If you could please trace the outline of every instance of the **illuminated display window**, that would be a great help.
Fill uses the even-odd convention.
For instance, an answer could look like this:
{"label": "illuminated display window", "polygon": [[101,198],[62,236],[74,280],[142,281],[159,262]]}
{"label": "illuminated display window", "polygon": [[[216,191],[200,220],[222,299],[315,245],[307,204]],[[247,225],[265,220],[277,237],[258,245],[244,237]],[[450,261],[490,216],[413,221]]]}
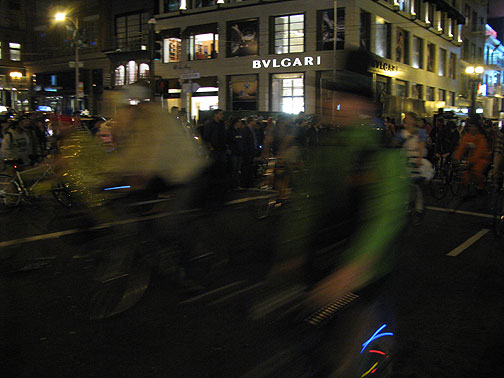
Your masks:
{"label": "illuminated display window", "polygon": [[21,44],[17,43],[11,43],[13,42],[9,43],[10,56],[10,60],[13,61],[21,61]]}
{"label": "illuminated display window", "polygon": [[121,65],[116,68],[114,73],[115,79],[115,85],[117,86],[121,86],[125,84],[125,67],[122,65]]}
{"label": "illuminated display window", "polygon": [[424,42],[422,38],[417,37],[413,37],[412,45],[412,61],[411,63],[413,68],[424,68],[423,57],[424,59],[424,51],[423,44]]}
{"label": "illuminated display window", "polygon": [[163,63],[179,62],[181,58],[181,54],[182,40],[179,38],[164,38],[163,41]]}
{"label": "illuminated display window", "polygon": [[282,112],[293,114],[296,114],[304,110],[305,103],[304,94],[304,73],[290,73],[288,74],[276,74],[272,75],[271,90],[272,96],[271,98],[273,111]]}
{"label": "illuminated display window", "polygon": [[391,24],[384,19],[380,17],[376,17],[376,28],[375,49],[375,53],[381,57],[391,59]]}
{"label": "illuminated display window", "polygon": [[189,36],[189,60],[200,60],[213,59],[217,58],[218,52],[218,38],[219,38],[217,33],[205,33],[203,34],[197,34]]}

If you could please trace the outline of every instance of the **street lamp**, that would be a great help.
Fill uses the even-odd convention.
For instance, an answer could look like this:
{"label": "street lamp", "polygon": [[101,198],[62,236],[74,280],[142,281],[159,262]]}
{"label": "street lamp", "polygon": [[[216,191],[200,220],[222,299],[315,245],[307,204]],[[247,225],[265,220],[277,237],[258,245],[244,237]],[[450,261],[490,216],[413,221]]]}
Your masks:
{"label": "street lamp", "polygon": [[79,23],[77,18],[73,19],[74,18],[69,18],[65,12],[59,12],[54,15],[54,20],[57,22],[63,22],[67,21],[67,20],[71,22],[74,28],[72,39],[75,49],[75,96],[74,111],[79,110],[79,48],[79,41],[78,37],[79,31]]}
{"label": "street lamp", "polygon": [[476,111],[477,85],[479,81],[480,76],[484,71],[484,67],[480,66],[467,66],[465,72],[472,78],[470,79],[471,85],[471,89],[472,93],[471,97],[471,104],[470,115],[475,115]]}

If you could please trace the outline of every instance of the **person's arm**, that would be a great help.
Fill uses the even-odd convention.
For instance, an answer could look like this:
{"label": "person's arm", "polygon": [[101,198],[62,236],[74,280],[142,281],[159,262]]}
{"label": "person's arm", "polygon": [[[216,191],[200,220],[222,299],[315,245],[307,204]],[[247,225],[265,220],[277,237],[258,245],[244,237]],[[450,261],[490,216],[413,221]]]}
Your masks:
{"label": "person's arm", "polygon": [[454,159],[458,161],[459,160],[460,160],[466,148],[467,141],[467,137],[464,135],[461,140],[461,142],[454,154]]}

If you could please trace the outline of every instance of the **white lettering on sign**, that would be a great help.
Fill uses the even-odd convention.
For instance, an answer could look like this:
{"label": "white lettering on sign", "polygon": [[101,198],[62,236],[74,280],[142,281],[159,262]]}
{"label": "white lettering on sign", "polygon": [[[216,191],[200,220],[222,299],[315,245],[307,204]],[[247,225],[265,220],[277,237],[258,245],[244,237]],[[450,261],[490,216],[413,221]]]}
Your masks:
{"label": "white lettering on sign", "polygon": [[309,57],[300,58],[298,57],[293,59],[291,58],[284,58],[279,61],[277,58],[271,59],[252,60],[252,69],[268,68],[270,67],[274,68],[285,67],[283,68],[302,66],[317,66],[321,65],[321,56],[313,57],[307,56]]}
{"label": "white lettering on sign", "polygon": [[283,67],[290,67],[292,63],[290,58],[284,58],[283,60],[282,58],[281,65]]}

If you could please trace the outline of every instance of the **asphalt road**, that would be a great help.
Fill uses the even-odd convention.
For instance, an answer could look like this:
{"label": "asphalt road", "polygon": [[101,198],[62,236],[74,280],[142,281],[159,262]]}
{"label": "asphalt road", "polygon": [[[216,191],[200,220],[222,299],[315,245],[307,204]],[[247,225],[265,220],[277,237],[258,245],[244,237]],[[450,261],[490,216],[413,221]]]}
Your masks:
{"label": "asphalt road", "polygon": [[[79,212],[62,209],[48,197],[1,217],[0,286],[0,377],[257,377],[272,364],[278,366],[285,354],[300,336],[289,334],[274,313],[256,317],[254,310],[277,298],[286,298],[265,284],[264,277],[269,268],[267,253],[275,223],[274,216],[264,220],[256,220],[254,192],[243,192],[236,195],[233,202],[217,215],[199,214],[179,225],[190,237],[193,228],[199,230],[194,239],[210,240],[213,232],[225,230],[226,237],[215,245],[225,245],[230,260],[225,274],[218,277],[202,292],[191,294],[175,289],[168,279],[153,274],[147,290],[136,305],[120,315],[100,321],[90,321],[90,302],[96,282],[96,259],[89,251],[111,248],[107,234],[121,228],[120,220],[134,219],[122,223],[131,226],[141,221],[131,213],[122,211],[116,221],[93,233],[80,231],[89,224]],[[463,203],[450,197],[442,201],[428,201],[430,205],[421,226],[406,229],[395,269],[373,294],[361,293],[359,298],[335,316],[346,320],[344,329],[336,327],[328,331],[340,353],[347,353],[352,358],[359,353],[354,347],[361,344],[365,336],[384,323],[395,332],[391,377],[494,377],[499,375],[503,340],[504,253],[502,240],[495,239],[489,230],[484,199]],[[169,206],[152,216],[161,219],[172,210]],[[130,242],[127,235],[123,242]]]}

